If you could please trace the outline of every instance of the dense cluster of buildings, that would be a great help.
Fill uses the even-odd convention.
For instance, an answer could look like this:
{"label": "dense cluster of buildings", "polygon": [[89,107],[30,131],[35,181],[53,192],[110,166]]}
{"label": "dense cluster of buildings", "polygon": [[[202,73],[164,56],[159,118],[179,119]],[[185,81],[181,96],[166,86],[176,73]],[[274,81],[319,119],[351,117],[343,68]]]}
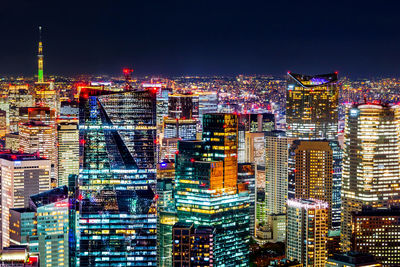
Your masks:
{"label": "dense cluster of buildings", "polygon": [[[199,77],[178,78],[174,80],[156,79],[144,82],[132,79],[130,70],[124,71],[125,77],[121,83],[100,81],[58,84],[53,80],[46,81],[43,70],[43,44],[39,41],[38,77],[35,83],[18,80],[4,86],[0,101],[0,135],[2,147],[0,151],[0,222],[1,266],[250,266],[250,244],[285,243],[285,253],[270,261],[267,266],[400,266],[400,109],[397,105],[367,100],[347,106],[342,117],[339,89],[343,86],[335,73],[314,76],[288,73],[286,80],[260,79],[240,76],[227,83],[217,79],[211,84]],[[340,124],[344,117],[343,132]],[[272,95],[268,100],[266,90]]]}

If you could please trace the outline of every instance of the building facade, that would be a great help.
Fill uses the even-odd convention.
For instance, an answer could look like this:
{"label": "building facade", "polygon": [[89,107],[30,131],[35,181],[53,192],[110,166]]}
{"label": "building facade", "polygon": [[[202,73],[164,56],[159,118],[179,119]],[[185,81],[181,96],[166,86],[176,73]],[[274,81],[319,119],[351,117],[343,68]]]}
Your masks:
{"label": "building facade", "polygon": [[286,255],[288,259],[292,260],[296,259],[305,266],[325,267],[327,256],[326,244],[328,232],[328,226],[327,222],[328,216],[328,203],[318,200],[304,200],[294,199],[287,201],[287,224]]}
{"label": "building facade", "polygon": [[79,102],[80,108],[79,118],[80,144],[80,171],[78,180],[79,192],[77,196],[79,213],[79,230],[76,239],[78,244],[76,265],[82,266],[137,265],[156,266],[157,240],[156,193],[156,92],[152,90],[141,90],[116,93],[111,91],[89,88],[81,89]]}
{"label": "building facade", "polygon": [[297,74],[288,72],[286,103],[286,112],[287,134],[290,137],[295,137],[301,139],[319,139],[324,138],[330,140],[336,140],[338,129],[338,85],[337,87],[338,77],[337,73],[310,76],[310,75]]}
{"label": "building facade", "polygon": [[400,188],[392,185],[398,183],[399,173],[399,162],[398,117],[396,109],[388,105],[382,104],[356,104],[347,110],[346,115],[345,133],[342,182],[342,213],[341,236],[342,247],[345,252],[351,249],[352,225],[352,212],[361,211],[364,205],[379,207],[386,204],[388,200],[395,198],[400,194]]}

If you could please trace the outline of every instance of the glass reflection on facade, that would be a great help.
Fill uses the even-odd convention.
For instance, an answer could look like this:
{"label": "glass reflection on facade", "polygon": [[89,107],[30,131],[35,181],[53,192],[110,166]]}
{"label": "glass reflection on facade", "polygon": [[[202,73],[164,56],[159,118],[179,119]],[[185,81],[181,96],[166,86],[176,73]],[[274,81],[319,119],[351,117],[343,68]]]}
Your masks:
{"label": "glass reflection on facade", "polygon": [[76,264],[82,266],[106,266],[116,265],[156,266],[156,198],[154,193],[156,181],[155,150],[156,128],[156,92],[152,90],[134,91],[115,93],[103,90],[87,89],[80,92],[80,152],[81,158],[79,180],[79,213],[78,260]]}

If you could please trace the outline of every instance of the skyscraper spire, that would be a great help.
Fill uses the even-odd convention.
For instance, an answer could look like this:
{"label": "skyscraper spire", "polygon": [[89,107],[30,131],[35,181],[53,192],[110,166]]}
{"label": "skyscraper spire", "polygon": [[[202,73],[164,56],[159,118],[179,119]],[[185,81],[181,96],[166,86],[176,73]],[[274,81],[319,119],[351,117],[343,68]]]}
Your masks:
{"label": "skyscraper spire", "polygon": [[38,53],[38,83],[42,83],[44,82],[43,67],[43,47],[41,37],[41,31],[42,27],[40,25],[39,27],[39,36]]}

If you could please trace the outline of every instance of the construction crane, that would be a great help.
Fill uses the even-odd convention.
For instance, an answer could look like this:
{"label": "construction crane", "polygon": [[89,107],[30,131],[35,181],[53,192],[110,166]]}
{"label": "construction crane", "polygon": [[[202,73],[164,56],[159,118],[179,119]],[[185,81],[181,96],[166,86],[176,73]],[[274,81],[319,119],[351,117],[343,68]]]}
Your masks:
{"label": "construction crane", "polygon": [[131,84],[131,80],[132,80],[131,74],[133,71],[133,69],[129,68],[123,68],[123,71],[125,79],[125,84],[124,89],[127,90],[132,90],[133,88]]}

